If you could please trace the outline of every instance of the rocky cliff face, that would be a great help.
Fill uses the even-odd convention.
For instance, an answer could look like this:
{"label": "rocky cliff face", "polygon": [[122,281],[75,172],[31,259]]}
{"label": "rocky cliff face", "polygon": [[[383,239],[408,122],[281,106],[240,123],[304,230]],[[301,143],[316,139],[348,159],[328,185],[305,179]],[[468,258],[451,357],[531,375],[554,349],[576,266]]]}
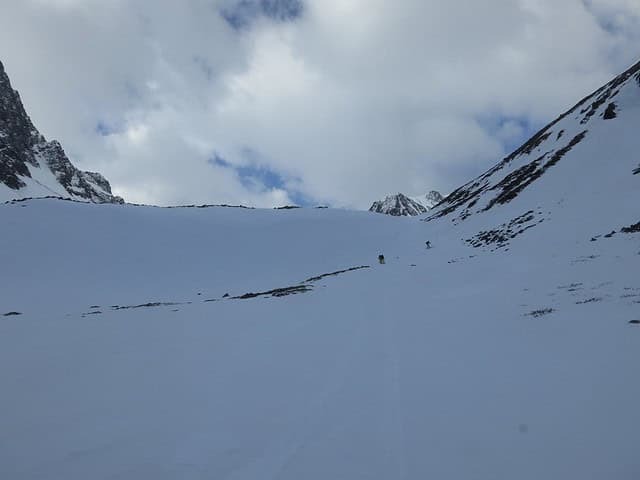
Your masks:
{"label": "rocky cliff face", "polygon": [[56,141],[48,141],[35,128],[25,110],[19,95],[13,88],[1,62],[0,63],[0,200],[18,199],[28,197],[57,196],[98,203],[123,203],[122,199],[112,194],[109,182],[98,173],[81,171],[74,166],[67,157],[61,145]]}

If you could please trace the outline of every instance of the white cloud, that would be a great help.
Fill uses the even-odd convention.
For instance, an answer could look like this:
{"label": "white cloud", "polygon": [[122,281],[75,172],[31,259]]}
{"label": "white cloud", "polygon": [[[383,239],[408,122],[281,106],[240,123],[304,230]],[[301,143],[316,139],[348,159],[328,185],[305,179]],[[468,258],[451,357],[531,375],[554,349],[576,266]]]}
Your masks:
{"label": "white cloud", "polygon": [[414,194],[434,188],[448,190],[499,160],[505,148],[523,134],[523,125],[541,126],[640,56],[640,4],[635,0],[493,0],[401,0],[307,0],[303,16],[293,23],[261,17],[237,32],[219,15],[219,7],[232,8],[234,0],[150,0],[101,2],[93,0],[0,0],[0,56],[35,123],[50,138],[59,138],[79,167],[101,171],[127,200],[154,203],[248,203],[265,206],[292,202],[285,191],[242,178],[232,169],[210,163],[214,151],[236,166],[257,165],[282,175],[285,185],[320,202],[362,207],[388,192],[401,191]]}

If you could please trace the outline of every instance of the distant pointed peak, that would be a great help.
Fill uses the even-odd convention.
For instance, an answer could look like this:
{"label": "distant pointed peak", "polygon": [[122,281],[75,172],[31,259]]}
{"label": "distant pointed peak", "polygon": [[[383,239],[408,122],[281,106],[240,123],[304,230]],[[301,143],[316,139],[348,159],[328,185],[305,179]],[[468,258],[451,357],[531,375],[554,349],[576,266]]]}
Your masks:
{"label": "distant pointed peak", "polygon": [[378,201],[373,203],[368,211],[395,216],[414,216],[422,214],[428,211],[423,205],[404,194],[400,192],[396,194],[386,196],[383,201]]}

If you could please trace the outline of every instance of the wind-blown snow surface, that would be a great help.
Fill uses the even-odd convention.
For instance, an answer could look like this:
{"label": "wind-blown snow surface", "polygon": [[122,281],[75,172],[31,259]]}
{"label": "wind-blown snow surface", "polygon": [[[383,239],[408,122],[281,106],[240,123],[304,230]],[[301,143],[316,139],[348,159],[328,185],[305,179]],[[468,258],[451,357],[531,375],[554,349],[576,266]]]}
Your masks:
{"label": "wind-blown snow surface", "polygon": [[[554,215],[501,248],[475,247],[464,241],[478,231],[469,219],[453,227],[447,216],[431,221],[328,209],[260,210],[221,208],[166,209],[39,200],[0,205],[3,232],[0,241],[0,478],[129,479],[527,479],[637,479],[640,474],[640,382],[640,327],[627,323],[640,317],[640,234],[618,234],[592,242],[589,237],[638,220],[637,197],[628,192],[612,195],[608,210],[600,197],[553,202]],[[244,294],[298,285],[301,281],[312,290],[288,296],[233,299]],[[305,282],[322,274],[366,265],[370,267]],[[386,254],[387,265],[376,264],[378,253]],[[120,309],[155,302],[174,304]],[[428,238],[435,248],[422,248]]]}

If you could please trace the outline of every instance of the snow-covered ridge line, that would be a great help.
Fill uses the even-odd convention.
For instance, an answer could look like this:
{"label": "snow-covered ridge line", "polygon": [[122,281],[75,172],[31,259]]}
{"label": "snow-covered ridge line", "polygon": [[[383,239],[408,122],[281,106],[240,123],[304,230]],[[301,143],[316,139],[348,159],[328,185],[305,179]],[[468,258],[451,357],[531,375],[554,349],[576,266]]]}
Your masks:
{"label": "snow-covered ridge line", "polygon": [[[201,204],[175,205],[163,206],[139,203],[119,202],[111,202],[114,203],[120,203],[135,207],[146,207],[162,209],[186,209],[193,208],[197,209],[212,208],[232,208],[252,210],[258,209],[255,207],[243,205],[219,204]],[[28,197],[18,198],[4,201],[0,203],[5,204],[12,204],[30,201],[43,200],[61,200],[69,202],[82,203],[87,203],[87,200],[80,200],[68,197],[53,195],[45,195],[47,196]],[[282,206],[278,207],[273,207],[273,210],[287,210],[303,208],[298,206]],[[312,207],[318,209],[323,209],[328,208],[323,206]],[[110,202],[102,202],[105,203],[112,203]]]}

